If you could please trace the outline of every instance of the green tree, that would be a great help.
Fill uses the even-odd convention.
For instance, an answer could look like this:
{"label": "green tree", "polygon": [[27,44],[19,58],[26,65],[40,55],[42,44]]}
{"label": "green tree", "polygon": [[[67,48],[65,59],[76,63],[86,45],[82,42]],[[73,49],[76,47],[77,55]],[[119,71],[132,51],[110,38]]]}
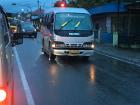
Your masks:
{"label": "green tree", "polygon": [[69,2],[71,3],[67,6],[71,5],[70,6],[82,7],[85,8],[89,8],[94,6],[98,6],[103,4],[106,3],[113,1],[111,0],[77,0],[77,1],[78,2],[74,3]]}
{"label": "green tree", "polygon": [[106,3],[114,2],[118,3],[119,2],[130,3],[138,1],[136,0],[77,0],[77,2],[75,3],[69,2],[71,3],[67,5],[69,6],[80,7],[86,8],[90,8],[90,7],[102,5]]}

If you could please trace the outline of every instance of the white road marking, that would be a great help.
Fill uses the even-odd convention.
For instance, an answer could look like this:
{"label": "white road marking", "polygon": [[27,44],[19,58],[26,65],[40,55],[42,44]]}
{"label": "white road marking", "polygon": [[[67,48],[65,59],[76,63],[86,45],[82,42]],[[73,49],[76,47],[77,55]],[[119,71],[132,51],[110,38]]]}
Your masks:
{"label": "white road marking", "polygon": [[101,55],[103,55],[114,59],[118,60],[122,62],[125,62],[129,64],[135,65],[140,67],[140,64],[136,64],[135,62],[128,61],[120,58],[109,55],[102,53],[98,51],[94,51],[97,53]]}
{"label": "white road marking", "polygon": [[33,99],[33,95],[32,97],[31,91],[29,87],[28,82],[25,75],[21,62],[18,54],[16,48],[14,48],[14,52],[17,62],[18,66],[21,79],[22,83],[25,93],[28,105],[35,105],[35,101]]}

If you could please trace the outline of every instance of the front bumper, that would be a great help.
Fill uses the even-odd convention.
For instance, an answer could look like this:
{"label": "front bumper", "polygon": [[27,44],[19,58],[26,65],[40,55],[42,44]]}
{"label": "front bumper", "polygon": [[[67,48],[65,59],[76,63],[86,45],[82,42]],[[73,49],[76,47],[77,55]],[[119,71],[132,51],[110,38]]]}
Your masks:
{"label": "front bumper", "polygon": [[22,32],[22,34],[27,35],[36,35],[38,33],[36,32]]}
{"label": "front bumper", "polygon": [[74,50],[69,49],[71,50],[65,49],[54,49],[52,50],[54,55],[61,56],[92,56],[94,54],[94,50],[78,50],[74,49]]}

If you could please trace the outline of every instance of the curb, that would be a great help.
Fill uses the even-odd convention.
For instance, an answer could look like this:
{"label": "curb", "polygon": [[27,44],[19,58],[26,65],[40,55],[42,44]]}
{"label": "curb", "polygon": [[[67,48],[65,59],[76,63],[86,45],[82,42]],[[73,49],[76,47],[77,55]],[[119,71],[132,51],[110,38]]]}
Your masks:
{"label": "curb", "polygon": [[131,59],[129,59],[122,57],[111,54],[110,54],[107,52],[96,49],[95,50],[94,49],[95,53],[105,56],[118,60],[129,64],[135,65],[140,67],[140,64],[137,62]]}

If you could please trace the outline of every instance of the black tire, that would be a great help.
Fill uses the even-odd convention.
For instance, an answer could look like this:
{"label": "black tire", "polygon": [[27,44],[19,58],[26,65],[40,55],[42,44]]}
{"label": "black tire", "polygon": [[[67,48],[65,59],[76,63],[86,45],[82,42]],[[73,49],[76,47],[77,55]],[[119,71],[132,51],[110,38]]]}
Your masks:
{"label": "black tire", "polygon": [[46,54],[46,51],[45,53],[43,46],[41,50],[43,54]]}
{"label": "black tire", "polygon": [[47,54],[46,53],[44,49],[44,39],[42,39],[42,49],[41,49],[43,54]]}
{"label": "black tire", "polygon": [[49,54],[49,61],[55,61],[56,55],[53,54]]}
{"label": "black tire", "polygon": [[26,38],[26,35],[23,35],[23,38]]}
{"label": "black tire", "polygon": [[51,46],[50,48],[51,45],[49,41],[49,49],[48,53],[49,57],[49,61],[55,61],[56,55],[55,56],[52,52]]}

